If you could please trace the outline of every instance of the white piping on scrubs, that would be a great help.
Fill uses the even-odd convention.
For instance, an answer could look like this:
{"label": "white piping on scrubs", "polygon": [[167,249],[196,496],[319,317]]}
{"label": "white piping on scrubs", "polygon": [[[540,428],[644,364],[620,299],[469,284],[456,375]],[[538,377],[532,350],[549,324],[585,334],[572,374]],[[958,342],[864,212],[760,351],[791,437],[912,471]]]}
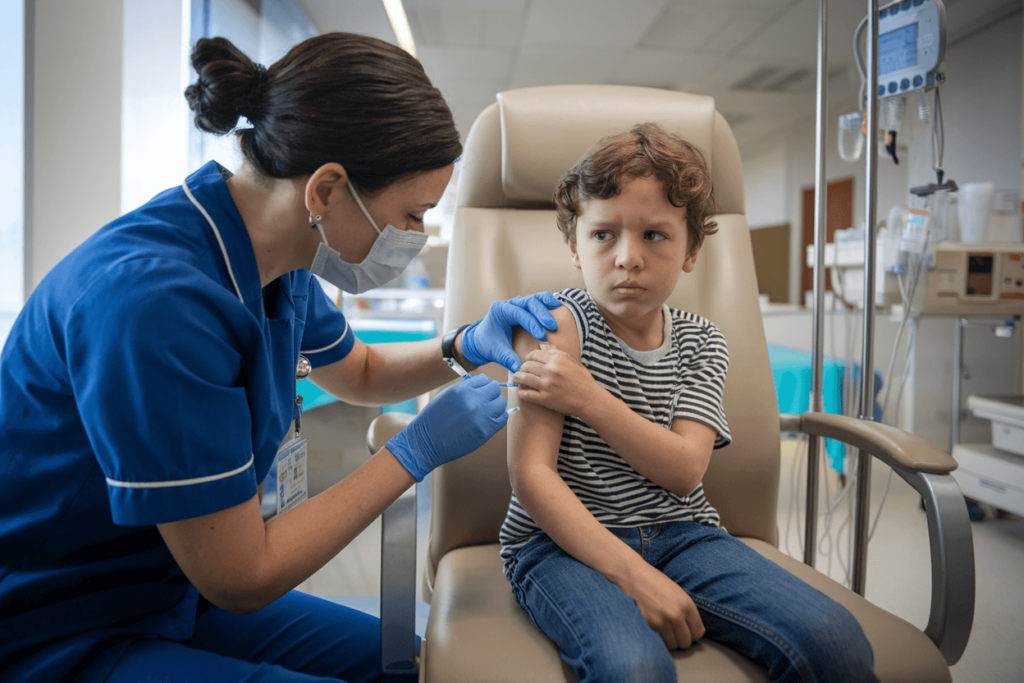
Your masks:
{"label": "white piping on scrubs", "polygon": [[231,477],[244,471],[254,464],[254,454],[247,463],[241,467],[225,473],[190,479],[179,480],[175,480],[164,482],[123,482],[114,480],[108,477],[105,478],[108,485],[121,487],[139,489],[184,486],[205,483]]}
{"label": "white piping on scrubs", "polygon": [[307,354],[311,354],[318,353],[329,350],[338,344],[343,341],[349,329],[349,324],[346,318],[346,325],[341,336],[336,341],[329,345],[318,349],[308,350],[301,350],[300,353]]}
{"label": "white piping on scrubs", "polygon": [[[245,302],[234,275],[226,248],[220,233],[215,223],[205,209],[196,199],[192,194],[189,189],[186,182],[182,182],[182,186],[188,198],[207,220],[215,235],[219,245],[231,280],[240,301],[244,304]],[[318,349],[310,350],[300,350],[300,353],[308,353],[310,354],[322,352],[330,349],[343,341],[349,329],[349,325],[346,318],[346,326],[341,336],[333,343],[329,345]]]}
{"label": "white piping on scrubs", "polygon": [[206,219],[213,230],[223,255],[229,275],[239,300],[244,304],[245,302],[232,270],[227,251],[219,230],[210,216],[203,206],[196,200],[187,186],[187,182],[183,182],[182,186],[188,198]]}

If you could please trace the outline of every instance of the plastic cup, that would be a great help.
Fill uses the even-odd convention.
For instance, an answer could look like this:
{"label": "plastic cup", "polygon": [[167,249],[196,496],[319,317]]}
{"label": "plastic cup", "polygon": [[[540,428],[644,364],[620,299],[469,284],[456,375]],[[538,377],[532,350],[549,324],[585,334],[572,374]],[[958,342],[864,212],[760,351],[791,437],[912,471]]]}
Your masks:
{"label": "plastic cup", "polygon": [[989,219],[994,191],[994,185],[992,182],[966,183],[959,188],[958,209],[958,215],[960,226],[960,237],[962,242],[969,243],[978,243],[986,240]]}

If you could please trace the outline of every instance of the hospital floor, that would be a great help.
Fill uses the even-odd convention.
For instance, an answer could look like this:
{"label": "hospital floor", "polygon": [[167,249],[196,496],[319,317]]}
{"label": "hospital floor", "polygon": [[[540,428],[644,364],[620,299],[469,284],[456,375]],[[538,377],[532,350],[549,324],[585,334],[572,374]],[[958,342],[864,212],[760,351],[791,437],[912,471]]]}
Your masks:
{"label": "hospital floor", "polygon": [[[975,549],[977,589],[975,619],[971,638],[961,661],[951,670],[955,683],[1004,683],[1020,680],[1024,665],[1024,536],[1024,520],[1013,516],[972,523]],[[926,519],[918,494],[895,474],[868,552],[867,599],[922,629],[928,618],[930,594],[930,565]],[[380,522],[375,522],[333,560],[298,588],[376,614],[379,594]],[[778,523],[782,550],[802,560],[804,491],[803,444],[794,440],[783,440]],[[816,566],[836,580],[849,586],[846,576],[848,564],[850,495],[841,501],[829,516],[826,488],[834,501],[839,478],[830,471],[822,473],[818,527],[821,538]],[[429,476],[419,488],[418,569],[421,577],[429,517]],[[885,491],[890,470],[876,461],[872,471],[872,521]],[[429,606],[419,603],[417,630],[422,636]]]}

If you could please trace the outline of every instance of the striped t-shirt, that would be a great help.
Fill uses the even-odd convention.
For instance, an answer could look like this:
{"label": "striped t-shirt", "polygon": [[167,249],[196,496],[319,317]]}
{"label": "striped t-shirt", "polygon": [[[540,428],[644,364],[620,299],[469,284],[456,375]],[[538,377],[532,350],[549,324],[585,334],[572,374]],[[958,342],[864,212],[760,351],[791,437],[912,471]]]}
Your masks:
{"label": "striped t-shirt", "polygon": [[[674,419],[689,419],[706,424],[718,431],[714,448],[726,446],[732,440],[721,403],[728,364],[728,353],[725,338],[713,323],[695,314],[663,306],[664,343],[654,351],[637,351],[624,344],[609,328],[596,304],[585,290],[567,288],[556,296],[572,312],[579,332],[582,364],[590,371],[597,383],[644,417],[670,430]],[[556,468],[564,481],[596,519],[607,527],[644,526],[666,522],[693,521],[716,527],[721,523],[718,513],[706,500],[701,483],[685,497],[672,493],[639,474],[606,444],[596,431],[577,417],[565,416]],[[501,554],[506,567],[517,551],[541,531],[513,494],[500,534]]]}

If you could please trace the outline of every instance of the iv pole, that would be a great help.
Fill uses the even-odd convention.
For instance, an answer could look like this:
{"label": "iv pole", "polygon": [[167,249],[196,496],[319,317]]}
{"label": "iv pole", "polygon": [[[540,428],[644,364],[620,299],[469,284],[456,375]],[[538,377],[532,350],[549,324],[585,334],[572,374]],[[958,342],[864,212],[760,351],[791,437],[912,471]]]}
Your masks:
{"label": "iv pole", "polygon": [[[822,387],[823,365],[824,263],[825,256],[827,201],[826,162],[827,127],[827,6],[828,0],[819,0],[818,54],[817,62],[816,141],[815,208],[814,217],[815,253],[813,273],[812,354],[811,412],[824,412]],[[817,504],[821,437],[811,434],[808,438],[807,488],[805,518],[804,563],[811,567],[815,566],[817,543]]]}
{"label": "iv pole", "polygon": [[[874,372],[873,364],[874,304],[876,245],[875,224],[877,209],[877,72],[879,19],[876,0],[868,0],[867,69],[868,82],[866,116],[866,161],[864,307],[859,409],[859,418],[873,420]],[[814,219],[815,253],[813,280],[812,369],[811,411],[823,412],[822,377],[823,373],[824,259],[826,235],[827,195],[826,171],[827,105],[827,0],[819,0],[818,53],[817,73],[815,213]],[[855,508],[852,589],[863,597],[865,591],[870,500],[871,454],[858,450]],[[805,519],[804,563],[812,567],[815,563],[817,540],[817,505],[821,437],[810,436],[808,446],[807,492]]]}
{"label": "iv pole", "polygon": [[[878,49],[879,19],[876,0],[868,0],[867,67],[868,81],[866,119],[866,163],[865,178],[866,190],[865,213],[865,236],[864,303],[859,414],[860,419],[874,420],[874,377],[873,354],[876,241],[877,167]],[[855,507],[852,589],[863,597],[865,590],[870,500],[871,454],[859,450]]]}

